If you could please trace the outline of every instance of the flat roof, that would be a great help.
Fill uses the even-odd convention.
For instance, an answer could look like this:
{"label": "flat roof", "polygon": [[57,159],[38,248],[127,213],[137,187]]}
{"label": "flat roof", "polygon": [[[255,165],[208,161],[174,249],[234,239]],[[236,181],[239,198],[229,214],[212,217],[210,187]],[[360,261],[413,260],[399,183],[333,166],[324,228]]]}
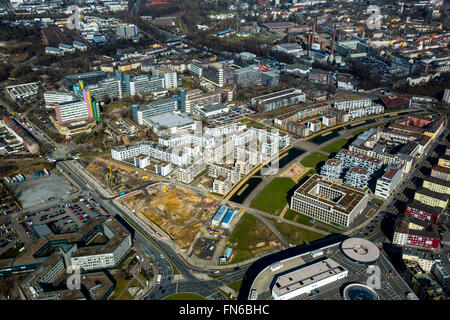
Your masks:
{"label": "flat roof", "polygon": [[159,126],[165,126],[169,128],[183,126],[194,123],[193,119],[188,118],[172,113],[165,113],[161,114],[149,117],[144,117],[153,123]]}
{"label": "flat roof", "polygon": [[[317,174],[314,174],[294,192],[294,198],[296,194],[304,196],[321,202],[327,205],[332,206],[333,210],[338,211],[345,214],[350,214],[354,207],[359,204],[366,195],[366,194],[340,184],[330,182],[326,180],[321,176]],[[312,194],[312,190],[319,184],[321,185],[342,193],[342,195],[336,202],[330,199],[323,196]]]}
{"label": "flat roof", "polygon": [[345,271],[346,270],[342,266],[331,259],[327,258],[327,259],[311,264],[277,277],[272,290],[278,296],[282,296],[293,291],[320,281]]}

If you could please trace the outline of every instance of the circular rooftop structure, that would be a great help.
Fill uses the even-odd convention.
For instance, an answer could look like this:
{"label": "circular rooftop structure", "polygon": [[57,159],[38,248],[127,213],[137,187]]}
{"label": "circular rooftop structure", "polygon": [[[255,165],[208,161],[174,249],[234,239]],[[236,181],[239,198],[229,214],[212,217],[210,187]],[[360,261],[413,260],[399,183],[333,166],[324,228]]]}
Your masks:
{"label": "circular rooftop structure", "polygon": [[343,295],[343,299],[346,300],[354,300],[358,301],[367,300],[379,300],[379,296],[378,295],[374,290],[367,286],[359,283],[352,283],[354,284],[350,284],[344,288]]}
{"label": "circular rooftop structure", "polygon": [[366,174],[368,172],[367,169],[360,167],[356,166],[358,167],[352,167],[350,170],[355,173],[360,174]]}
{"label": "circular rooftop structure", "polygon": [[380,252],[376,245],[369,241],[365,239],[359,238],[350,238],[346,240],[341,243],[341,249],[346,257],[352,261],[364,264],[370,264],[375,262],[380,256]]}

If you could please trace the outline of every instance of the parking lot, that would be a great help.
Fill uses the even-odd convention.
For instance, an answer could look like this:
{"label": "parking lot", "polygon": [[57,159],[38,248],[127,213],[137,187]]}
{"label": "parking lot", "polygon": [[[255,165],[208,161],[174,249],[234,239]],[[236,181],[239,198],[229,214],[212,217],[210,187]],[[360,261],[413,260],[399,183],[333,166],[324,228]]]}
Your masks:
{"label": "parking lot", "polygon": [[11,224],[10,222],[5,222],[0,225],[0,255],[1,255],[8,252],[8,251],[13,250],[19,246],[21,245],[20,236],[20,235],[14,228]]}
{"label": "parking lot", "polygon": [[229,112],[228,114],[217,117],[208,121],[208,125],[213,125],[211,126],[219,125],[230,122],[230,121],[254,114],[256,112],[245,107],[231,107]]}
{"label": "parking lot", "polygon": [[73,232],[93,218],[102,216],[103,215],[109,215],[109,212],[104,209],[95,199],[78,199],[80,200],[67,202],[38,212],[26,215],[25,222],[29,227],[38,224],[47,224],[54,233],[64,233]]}
{"label": "parking lot", "polygon": [[26,177],[24,182],[8,184],[8,187],[20,202],[24,209],[34,206],[54,197],[59,198],[66,196],[74,191],[73,187],[63,178],[56,174],[52,174],[48,176],[38,178],[34,178],[30,175]]}

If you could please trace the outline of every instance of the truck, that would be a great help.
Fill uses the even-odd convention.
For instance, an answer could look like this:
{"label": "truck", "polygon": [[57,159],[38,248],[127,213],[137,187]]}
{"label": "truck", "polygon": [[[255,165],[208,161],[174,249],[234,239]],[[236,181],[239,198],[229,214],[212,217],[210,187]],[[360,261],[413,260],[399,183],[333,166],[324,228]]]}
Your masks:
{"label": "truck", "polygon": [[10,183],[10,180],[6,177],[4,177],[4,181],[7,183]]}
{"label": "truck", "polygon": [[157,279],[157,283],[158,285],[161,284],[161,274],[158,274]]}

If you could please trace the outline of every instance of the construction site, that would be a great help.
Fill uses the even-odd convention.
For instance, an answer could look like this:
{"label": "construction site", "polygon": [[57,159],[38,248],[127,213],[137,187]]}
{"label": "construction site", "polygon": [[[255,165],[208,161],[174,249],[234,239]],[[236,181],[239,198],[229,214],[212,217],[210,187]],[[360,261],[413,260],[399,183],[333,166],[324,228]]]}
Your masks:
{"label": "construction site", "polygon": [[157,184],[135,192],[125,197],[121,200],[131,211],[136,213],[141,219],[147,222],[151,225],[155,225],[171,238],[180,248],[185,249],[189,248],[199,232],[217,209],[218,203],[215,199],[209,196],[196,192],[184,187],[165,184]]}
{"label": "construction site", "polygon": [[158,181],[161,177],[144,170],[138,169],[133,165],[111,159],[110,157],[104,156],[100,156],[89,162],[86,168],[96,179],[114,193],[119,194],[122,192],[127,192],[134,189],[143,187],[148,184],[149,181]]}

